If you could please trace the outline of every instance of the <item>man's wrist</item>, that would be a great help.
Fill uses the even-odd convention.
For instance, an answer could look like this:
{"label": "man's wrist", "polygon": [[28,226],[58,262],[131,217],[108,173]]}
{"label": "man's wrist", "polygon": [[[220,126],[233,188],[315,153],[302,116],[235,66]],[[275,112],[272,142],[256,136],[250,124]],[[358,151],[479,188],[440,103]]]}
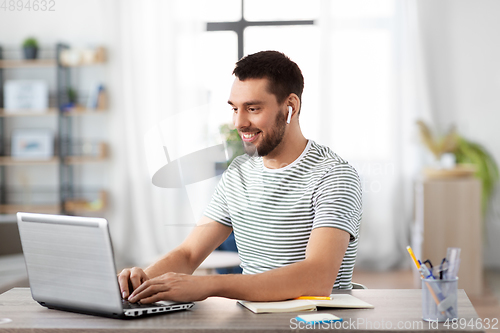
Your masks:
{"label": "man's wrist", "polygon": [[222,293],[221,286],[225,277],[224,275],[208,275],[204,277],[204,281],[201,282],[204,283],[207,288],[207,293],[208,297],[217,296],[223,296]]}
{"label": "man's wrist", "polygon": [[201,281],[204,283],[206,282],[208,296],[224,297],[236,299],[242,299],[246,288],[242,287],[245,283],[242,278],[245,277],[249,277],[241,274],[225,274],[221,275],[210,275],[206,276],[207,280]]}

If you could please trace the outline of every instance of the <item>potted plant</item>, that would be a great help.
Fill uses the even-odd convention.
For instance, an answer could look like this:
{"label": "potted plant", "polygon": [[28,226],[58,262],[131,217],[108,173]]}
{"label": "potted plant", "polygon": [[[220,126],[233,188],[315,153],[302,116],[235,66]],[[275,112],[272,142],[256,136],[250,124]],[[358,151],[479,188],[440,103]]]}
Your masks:
{"label": "potted plant", "polygon": [[457,136],[457,144],[456,148],[453,152],[456,158],[457,163],[468,163],[476,166],[476,171],[475,176],[480,179],[482,186],[482,205],[483,215],[486,214],[487,205],[492,194],[496,183],[499,179],[499,169],[495,160],[492,156],[482,145],[468,140],[460,136]]}
{"label": "potted plant", "polygon": [[38,42],[35,38],[31,37],[25,39],[22,45],[23,46],[24,58],[27,59],[35,59],[37,58],[38,46]]}
{"label": "potted plant", "polygon": [[[442,161],[442,157],[448,153],[452,153],[457,164],[457,168],[451,169],[437,170],[437,173],[443,176],[450,175],[457,175],[462,176],[468,173],[473,174],[481,181],[482,187],[482,206],[483,214],[485,214],[489,200],[493,192],[495,184],[499,179],[499,169],[495,160],[489,152],[481,145],[471,141],[459,135],[453,126],[445,136],[441,138],[437,138],[433,136],[428,126],[422,121],[417,122],[419,127],[422,140],[425,145],[432,153],[437,161]],[[431,168],[430,172],[436,174],[436,170]]]}
{"label": "potted plant", "polygon": [[225,167],[229,166],[234,159],[235,158],[245,153],[242,140],[237,130],[232,125],[228,124],[224,124],[220,126],[220,132],[225,138],[228,150],[229,150],[229,160]]}
{"label": "potted plant", "polygon": [[70,87],[67,90],[67,103],[63,104],[63,110],[66,111],[70,111],[75,108],[76,108],[77,104],[77,94],[76,90]]}

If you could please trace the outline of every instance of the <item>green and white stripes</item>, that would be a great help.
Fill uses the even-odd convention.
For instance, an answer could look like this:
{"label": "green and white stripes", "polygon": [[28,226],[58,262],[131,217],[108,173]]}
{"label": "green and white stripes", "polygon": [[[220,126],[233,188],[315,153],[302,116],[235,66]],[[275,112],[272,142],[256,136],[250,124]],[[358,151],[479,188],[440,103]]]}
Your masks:
{"label": "green and white stripes", "polygon": [[205,212],[207,217],[233,228],[244,274],[255,274],[294,263],[305,259],[305,251],[312,229],[320,227],[332,227],[344,230],[350,234],[350,241],[333,288],[351,289],[351,279],[357,250],[359,230],[362,210],[360,181],[356,170],[329,149],[310,140],[302,155],[294,163],[279,169],[268,169],[263,164],[262,158],[245,155],[236,158],[223,175]]}

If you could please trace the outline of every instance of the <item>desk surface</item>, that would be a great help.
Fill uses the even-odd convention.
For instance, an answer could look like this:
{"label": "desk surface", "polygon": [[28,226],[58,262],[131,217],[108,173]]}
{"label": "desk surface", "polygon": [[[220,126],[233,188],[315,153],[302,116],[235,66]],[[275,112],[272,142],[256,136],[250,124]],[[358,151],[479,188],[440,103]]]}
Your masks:
{"label": "desk surface", "polygon": [[[236,303],[236,301],[222,298],[210,298],[202,302],[197,302],[192,310],[177,312],[142,318],[127,320],[111,319],[47,309],[32,300],[29,288],[16,288],[0,295],[0,324],[5,317],[13,321],[0,325],[0,332],[46,332],[57,330],[64,332],[88,331],[99,332],[217,332],[225,331],[250,332],[286,332],[300,328],[290,321],[301,312],[266,314],[254,314]],[[402,289],[387,290],[377,289],[362,290],[343,291],[340,293],[350,293],[356,297],[374,305],[376,309],[332,309],[320,311],[332,313],[340,317],[358,332],[371,331],[370,326],[378,331],[405,331],[404,327],[398,329],[398,325],[407,325],[407,331],[422,331],[439,332],[448,330],[440,323],[438,328],[429,327],[429,323],[421,321],[421,289],[406,290]],[[458,296],[459,317],[468,320],[478,318],[473,307],[464,291],[459,289]],[[475,327],[466,327],[464,331],[473,332],[485,332]]]}
{"label": "desk surface", "polygon": [[208,269],[229,268],[239,266],[241,262],[237,252],[225,251],[215,250],[200,264],[198,269]]}

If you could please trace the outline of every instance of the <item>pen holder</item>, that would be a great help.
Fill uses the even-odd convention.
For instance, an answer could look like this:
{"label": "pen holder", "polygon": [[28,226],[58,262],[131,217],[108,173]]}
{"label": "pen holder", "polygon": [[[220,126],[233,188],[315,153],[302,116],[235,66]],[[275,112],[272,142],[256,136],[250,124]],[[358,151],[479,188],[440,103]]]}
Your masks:
{"label": "pen holder", "polygon": [[457,297],[457,292],[458,278],[454,279],[445,279],[441,280],[429,279],[422,279],[422,318],[426,321],[434,321],[443,322],[448,319],[458,318]]}

